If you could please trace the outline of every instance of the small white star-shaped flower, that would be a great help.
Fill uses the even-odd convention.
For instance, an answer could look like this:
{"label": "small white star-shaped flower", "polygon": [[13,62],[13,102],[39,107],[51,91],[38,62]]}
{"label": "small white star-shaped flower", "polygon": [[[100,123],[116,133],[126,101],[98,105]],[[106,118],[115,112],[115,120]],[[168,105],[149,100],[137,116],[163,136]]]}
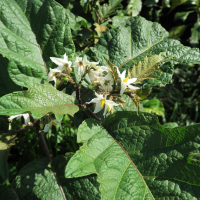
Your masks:
{"label": "small white star-shaped flower", "polygon": [[92,69],[90,70],[88,74],[89,74],[90,79],[93,83],[93,81],[98,81],[100,76],[101,78],[103,76],[103,72],[105,71],[109,71],[109,67],[105,66],[95,66],[95,69],[97,70]]}
{"label": "small white star-shaped flower", "polygon": [[10,116],[8,119],[11,120],[15,118],[18,120],[19,118],[23,117],[24,118],[24,122],[27,126],[30,121],[30,118],[28,113],[25,114],[22,114]]}
{"label": "small white star-shaped flower", "polygon": [[107,112],[107,111],[112,112],[113,110],[113,106],[116,106],[120,105],[110,100],[106,100],[106,99],[101,93],[100,95],[95,92],[95,95],[98,97],[93,99],[89,102],[86,102],[87,104],[94,103],[96,104],[95,108],[94,113],[96,113],[102,110],[105,104],[105,109],[103,114],[104,116],[105,118],[105,116]]}
{"label": "small white star-shaped flower", "polygon": [[126,71],[125,69],[122,73],[122,75],[120,72],[118,68],[117,67],[117,72],[119,76],[121,79],[121,87],[120,94],[122,95],[127,87],[128,87],[132,90],[136,90],[140,88],[138,87],[132,86],[131,83],[133,83],[138,79],[136,78],[129,79],[128,77],[126,78],[125,79]]}
{"label": "small white star-shaped flower", "polygon": [[50,57],[50,58],[54,63],[58,65],[58,69],[60,69],[62,71],[67,71],[67,69],[65,68],[71,67],[72,63],[71,61],[68,61],[68,56],[66,56],[66,52],[63,56],[64,58],[63,59],[54,57]]}
{"label": "small white star-shaped flower", "polygon": [[104,88],[105,89],[109,92],[111,92],[113,89],[114,79],[113,79],[111,71],[109,71],[107,75],[105,77],[101,77],[100,76],[99,81]]}
{"label": "small white star-shaped flower", "polygon": [[49,130],[52,126],[52,125],[56,126],[56,124],[60,124],[59,125],[62,132],[62,129],[61,122],[56,120],[55,118],[55,120],[51,120],[51,122],[45,125],[44,130],[42,131],[46,132],[50,131]]}
{"label": "small white star-shaped flower", "polygon": [[62,70],[57,68],[53,69],[50,68],[50,71],[48,75],[48,81],[51,82],[49,81],[54,81],[55,82],[54,87],[56,87],[56,73],[61,72],[62,72]]}
{"label": "small white star-shaped flower", "polygon": [[73,66],[71,67],[77,67],[78,69],[78,76],[82,76],[84,74],[85,70],[85,68],[87,65],[93,67],[99,63],[97,62],[89,62],[87,59],[86,55],[85,54],[84,58],[80,57],[76,57],[76,59]]}

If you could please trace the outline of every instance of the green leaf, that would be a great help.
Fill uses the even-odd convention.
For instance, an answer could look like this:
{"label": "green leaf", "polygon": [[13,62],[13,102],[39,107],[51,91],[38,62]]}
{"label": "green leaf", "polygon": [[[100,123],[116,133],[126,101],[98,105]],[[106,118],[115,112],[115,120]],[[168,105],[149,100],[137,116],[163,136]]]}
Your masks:
{"label": "green leaf", "polygon": [[57,90],[52,86],[49,84],[32,84],[34,85],[30,85],[28,90],[26,91],[17,92],[3,96],[0,100],[0,115],[14,115],[23,113],[27,112],[31,112],[34,119],[35,118],[40,118],[46,114],[52,111],[55,115],[57,120],[60,121],[62,120],[64,114],[68,114],[72,116],[78,111],[79,107],[73,104],[77,102],[73,96],[65,94],[64,93]]}
{"label": "green leaf", "polygon": [[189,38],[190,40],[190,44],[195,47],[198,47],[199,45],[200,35],[200,31],[199,24],[200,24],[198,20],[194,25],[192,29],[191,30],[191,37]]}
{"label": "green leaf", "polygon": [[169,128],[165,129],[160,125],[156,116],[148,113],[142,113],[121,111],[123,112],[117,112],[105,119],[104,125],[107,129],[107,131],[101,126],[100,122],[90,119],[85,120],[79,127],[77,135],[77,141],[84,144],[70,160],[66,168],[65,173],[66,177],[78,177],[87,175],[93,173],[97,173],[97,180],[100,184],[100,190],[102,195],[102,199],[144,199],[145,191],[141,188],[146,188],[149,195],[148,199],[171,199],[172,195],[176,199],[181,199],[185,200],[190,199],[200,198],[199,186],[200,186],[199,176],[200,164],[191,164],[186,161],[190,152],[199,152],[200,148],[200,139],[199,134],[200,128],[200,124],[185,127]]}
{"label": "green leaf", "polygon": [[157,99],[152,99],[150,100],[146,100],[142,101],[142,105],[145,112],[152,113],[152,114],[154,113],[161,116],[165,114],[165,110],[163,106],[162,102],[161,102]]}
{"label": "green leaf", "polygon": [[0,5],[2,12],[0,16],[0,41],[1,39],[0,53],[7,57],[11,61],[8,66],[8,71],[10,76],[15,83],[22,86],[25,86],[32,82],[40,82],[42,78],[47,79],[47,73],[44,66],[45,64],[42,58],[42,56],[34,34],[31,29],[29,22],[24,14],[20,8],[14,0],[0,0]]}
{"label": "green leaf", "polygon": [[101,125],[98,121],[91,119],[86,119],[79,127],[77,135],[77,141],[83,143],[83,145],[70,160],[65,170],[65,177],[70,178],[84,176],[93,173],[97,173],[97,180],[100,184],[101,199],[134,199],[154,199],[142,177],[140,173],[134,164],[123,149],[107,132]]}
{"label": "green leaf", "polygon": [[175,0],[171,1],[171,8],[169,12],[169,13],[178,6],[179,6],[184,3],[188,1],[189,0]]}
{"label": "green leaf", "polygon": [[[31,199],[50,200],[59,200],[63,199],[63,195],[61,190],[63,190],[66,199],[69,200],[79,199],[88,200],[88,199],[95,200],[100,200],[100,195],[98,189],[98,184],[95,180],[95,175],[89,177],[74,179],[66,179],[64,176],[64,168],[72,154],[67,154],[67,157],[61,156],[61,155],[55,158],[52,162],[52,168],[49,164],[48,160],[45,158],[43,158],[32,161],[22,168],[12,183],[12,186],[17,194],[20,200]],[[55,175],[56,174],[58,180],[57,181]],[[55,170],[55,174],[54,174],[54,170]]]}
{"label": "green leaf", "polygon": [[91,0],[80,0],[80,3],[83,8],[84,12],[87,13],[88,7],[89,4]]}
{"label": "green leaf", "polygon": [[158,80],[149,80],[142,85],[146,84],[145,88],[146,88],[158,85],[162,86],[170,82],[173,72],[173,65],[179,63],[200,63],[200,55],[198,49],[192,49],[189,47],[183,46],[179,41],[167,38],[169,33],[157,23],[150,22],[141,17],[132,17],[125,20],[124,26],[120,26],[107,31],[103,33],[95,47],[91,47],[91,50],[87,53],[92,60],[100,61],[100,64],[104,65],[105,63],[102,57],[104,57],[108,60],[115,65],[119,67],[121,72],[125,69],[127,70],[132,68],[133,62],[137,63],[143,59],[148,55],[158,55],[162,52],[166,52],[168,51],[177,56],[170,59],[171,64],[166,63],[160,67],[163,73],[157,72],[155,74],[158,78]]}
{"label": "green leaf", "polygon": [[186,25],[179,25],[181,26],[176,26],[171,28],[169,32],[169,37],[172,38],[176,39],[177,38],[181,37],[185,31],[187,27]]}
{"label": "green leaf", "polygon": [[[126,22],[125,26],[112,29],[107,31],[103,33],[95,47],[91,48],[91,50],[88,54],[94,59],[102,61],[102,56],[106,57],[112,63],[123,68],[130,69],[132,66],[132,60],[139,61],[145,58],[147,54],[152,55],[157,55],[162,52],[170,51],[178,57],[171,59],[177,63],[200,63],[199,52],[197,49],[192,49],[188,47],[183,46],[179,41],[167,38],[169,33],[162,27],[158,23],[152,22],[146,20],[142,17],[131,17]],[[126,39],[129,38],[129,40]]]}
{"label": "green leaf", "polygon": [[129,0],[127,7],[127,14],[131,16],[137,16],[140,12],[142,8],[142,1],[140,0]]}
{"label": "green leaf", "polygon": [[[198,172],[200,169],[200,165],[192,165],[187,163],[188,153],[200,150],[200,137],[199,139],[200,124],[184,127],[170,128],[166,129],[161,126],[155,116],[151,114],[145,113],[138,115],[132,112],[118,112],[106,119],[105,125],[112,134],[121,144],[126,150],[140,172],[142,174],[155,198],[170,197],[172,194],[181,199],[188,199],[187,196],[192,196],[192,198],[200,198],[200,193],[197,189],[200,185]],[[168,191],[166,190],[173,185],[177,187]],[[190,194],[193,188],[195,192]],[[185,192],[186,197],[183,196]],[[163,189],[163,192],[159,191]]]}
{"label": "green leaf", "polygon": [[172,53],[168,52],[165,52],[167,53],[161,53],[158,55],[150,56],[146,56],[144,60],[141,60],[138,64],[133,66],[132,70],[128,70],[128,77],[131,78],[137,78],[137,81],[133,83],[141,83],[146,79],[153,79],[157,77],[154,74],[153,76],[154,71],[161,71],[159,68],[160,65],[164,62],[171,59],[177,55],[170,54]]}
{"label": "green leaf", "polygon": [[16,136],[16,131],[15,133],[11,132],[7,133],[6,133],[2,135],[1,134],[0,147],[0,174],[2,178],[4,181],[9,180],[9,172],[8,165],[7,161],[8,157],[11,147],[11,146],[15,144]]}
{"label": "green leaf", "polygon": [[40,46],[42,53],[42,55],[48,69],[56,67],[56,66],[50,59],[50,57],[59,57],[63,58],[63,55],[66,53],[71,60],[75,52],[75,47],[73,43],[69,23],[69,19],[65,8],[58,3],[54,0],[15,0],[21,8],[29,22],[32,30],[36,37],[37,41]]}
{"label": "green leaf", "polygon": [[0,183],[0,199],[5,200],[19,200],[19,198],[16,193],[14,189],[11,187],[13,186],[7,185],[4,183]]}
{"label": "green leaf", "polygon": [[96,12],[97,10],[98,16],[102,21],[110,17],[110,16],[115,14],[117,9],[122,8],[121,4],[119,4],[123,1],[121,0],[109,0],[107,5],[107,3],[104,3],[101,7],[101,5],[98,6]]}
{"label": "green leaf", "polygon": [[80,16],[77,16],[73,14],[70,10],[66,9],[66,12],[68,16],[69,20],[69,24],[71,29],[76,30],[81,29],[79,28],[83,25],[90,27],[91,25],[87,20]]}
{"label": "green leaf", "polygon": [[131,17],[127,16],[122,17],[116,16],[115,16],[111,19],[112,23],[112,27],[115,28],[119,26],[125,26],[127,22]]}
{"label": "green leaf", "polygon": [[185,12],[176,12],[175,16],[174,17],[174,21],[181,20],[182,20],[184,23],[190,13],[195,12],[193,11],[187,11]]}
{"label": "green leaf", "polygon": [[175,122],[170,122],[163,124],[163,127],[168,128],[173,128],[178,127],[178,124]]}
{"label": "green leaf", "polygon": [[99,187],[99,183],[96,180],[96,175],[91,175],[83,178],[67,179],[65,177],[65,168],[68,162],[73,155],[73,153],[67,153],[65,157],[61,155],[59,155],[55,158],[54,159],[52,163],[52,166],[55,170],[59,179],[59,181],[62,187],[67,199],[72,200],[76,199],[95,200],[99,200],[101,199],[101,195],[98,188]]}

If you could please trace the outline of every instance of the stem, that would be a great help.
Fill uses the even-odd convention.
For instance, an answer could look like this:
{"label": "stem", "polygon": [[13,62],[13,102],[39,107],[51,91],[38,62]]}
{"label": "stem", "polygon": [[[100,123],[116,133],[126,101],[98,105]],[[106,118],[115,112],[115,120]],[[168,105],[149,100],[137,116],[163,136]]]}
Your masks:
{"label": "stem", "polygon": [[[39,123],[35,123],[34,125],[36,129],[37,134],[41,144],[43,150],[45,154],[49,161],[50,165],[51,165],[52,161],[49,150],[48,149],[47,145],[42,134],[42,131],[39,131]],[[55,171],[51,166],[51,168],[52,172],[53,172],[56,179],[57,183],[58,184],[64,200],[67,200],[62,187],[60,184],[59,180]]]}
{"label": "stem", "polygon": [[78,100],[80,105],[82,105],[81,96],[80,92],[81,88],[81,85],[87,73],[87,67],[80,81],[79,82],[78,87],[76,89],[76,97]]}
{"label": "stem", "polygon": [[52,161],[49,150],[48,149],[47,145],[42,134],[42,131],[37,131],[37,134],[40,141],[41,146],[45,154],[48,159],[50,164],[51,164]]}
{"label": "stem", "polygon": [[64,192],[59,180],[55,171],[51,166],[51,168],[52,170],[56,179],[57,183],[59,186],[61,192],[64,200],[68,200],[67,199]]}

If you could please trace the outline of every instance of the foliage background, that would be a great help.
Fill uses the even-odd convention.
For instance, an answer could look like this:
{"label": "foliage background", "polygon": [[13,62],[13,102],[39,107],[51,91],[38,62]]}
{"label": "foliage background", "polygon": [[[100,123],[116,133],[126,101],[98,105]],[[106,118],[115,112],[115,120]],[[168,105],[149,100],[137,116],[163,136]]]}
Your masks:
{"label": "foliage background", "polygon": [[[170,33],[170,37],[180,40],[182,44],[193,47],[199,47],[200,34],[199,25],[199,1],[190,1],[150,0],[145,0],[141,1],[137,0],[127,0],[121,1],[121,6],[115,6],[116,13],[112,11],[108,17],[102,14],[101,20],[99,21],[93,10],[93,5],[95,1],[57,0],[67,10],[70,21],[70,26],[74,43],[79,55],[87,51],[96,44],[102,30],[105,31],[117,25],[117,20],[109,21],[109,16],[112,20],[114,16],[120,17],[129,16],[134,16],[139,15],[153,22],[158,22]],[[200,117],[199,113],[200,105],[200,96],[199,92],[200,84],[200,66],[192,64],[182,65],[176,65],[172,83],[162,87],[153,88],[151,93],[146,100],[158,99],[160,103],[154,103],[159,112],[158,118],[160,123],[166,127],[187,126],[200,122]],[[23,167],[34,159],[41,159],[41,167],[46,161],[42,159],[44,155],[39,146],[35,131],[31,129],[19,132],[15,144],[11,149],[8,160],[10,177],[10,183]],[[76,152],[80,146],[76,141],[78,123],[66,115],[63,121],[63,132],[59,130],[59,127],[54,127],[45,135],[47,144],[52,157],[68,154],[66,152]],[[7,118],[1,116],[1,133],[8,128],[8,124]],[[92,184],[98,187],[98,185],[94,180],[94,175],[86,180],[87,184]],[[20,129],[24,120],[13,123],[16,130]],[[79,189],[79,183],[83,185],[86,184],[85,181],[80,179],[76,184]],[[14,91],[17,90],[24,90],[24,88],[16,86],[10,90]],[[94,188],[93,194],[96,194],[96,199],[100,198],[98,193]],[[63,163],[66,163],[68,158],[59,157],[59,159],[63,159]],[[108,3],[110,2],[102,0],[100,4]],[[88,117],[81,112],[83,119]],[[3,62],[7,62],[7,59],[0,58]],[[1,93],[5,88],[2,87]],[[63,169],[64,166],[59,167]],[[150,107],[152,106],[150,102]]]}

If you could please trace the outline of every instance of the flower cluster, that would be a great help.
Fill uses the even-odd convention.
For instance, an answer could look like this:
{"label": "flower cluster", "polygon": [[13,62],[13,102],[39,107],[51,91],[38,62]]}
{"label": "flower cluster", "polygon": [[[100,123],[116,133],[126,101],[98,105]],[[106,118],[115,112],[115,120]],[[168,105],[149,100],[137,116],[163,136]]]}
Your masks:
{"label": "flower cluster", "polygon": [[[99,62],[88,62],[86,55],[82,58],[83,57],[76,57],[76,61],[72,62],[68,60],[68,56],[64,53],[63,58],[49,57],[58,67],[54,69],[50,69],[48,76],[48,81],[54,81],[54,87],[56,87],[56,81],[59,76],[56,75],[60,74],[62,76],[66,76],[65,80],[72,79],[71,73],[74,67],[78,69],[78,75],[80,79],[85,77],[87,73],[91,81],[91,86],[94,86],[93,89],[95,93],[96,97],[90,101],[86,102],[85,109],[87,104],[95,104],[94,114],[100,111],[105,107],[103,115],[105,118],[107,111],[112,115],[115,106],[123,105],[119,100],[121,99],[120,95],[129,90],[135,91],[140,88],[130,85],[138,79],[136,78],[129,79],[126,75],[126,69],[121,74],[117,66],[115,66],[118,75],[119,81],[114,80],[113,75],[113,71],[107,66],[98,66]],[[43,131],[48,132],[50,128],[54,125],[58,124],[62,130],[61,122],[55,119],[51,119],[50,123],[45,125]],[[25,113],[27,114],[23,114],[12,116],[9,119],[11,120],[15,118],[19,119],[22,115],[27,126],[30,121],[29,114]],[[80,91],[80,87],[74,87],[79,89],[70,94],[75,97]]]}
{"label": "flower cluster", "polygon": [[[103,109],[105,105],[105,109],[103,114],[105,118],[105,116],[107,112],[113,113],[113,106],[115,106],[122,105],[112,101],[113,98],[111,94],[114,88],[114,81],[112,72],[108,66],[98,66],[99,62],[89,62],[87,59],[86,54],[83,58],[81,57],[76,57],[76,59],[74,63],[70,62],[65,54],[63,59],[51,57],[51,59],[54,63],[58,65],[59,66],[55,69],[55,72],[61,71],[60,72],[66,71],[66,65],[68,68],[75,67],[73,68],[78,68],[78,76],[81,77],[86,73],[88,74],[92,84],[95,85],[95,84],[100,86],[99,90],[95,92],[96,98],[93,98],[90,102],[86,102],[86,104],[89,104],[94,103],[95,105],[94,113],[96,113]],[[133,83],[138,79],[136,78],[129,79],[128,77],[125,77],[126,73],[125,69],[121,74],[119,70],[115,65],[118,75],[121,80],[120,91],[120,95],[122,95],[125,91],[128,88],[132,90],[136,90],[140,88],[130,85]],[[51,70],[48,76],[53,77],[55,73],[53,74],[52,74]],[[71,95],[75,97],[76,95],[76,91],[74,91]],[[53,80],[56,82],[56,78],[50,80]],[[107,99],[107,96],[109,96],[110,100]]]}

